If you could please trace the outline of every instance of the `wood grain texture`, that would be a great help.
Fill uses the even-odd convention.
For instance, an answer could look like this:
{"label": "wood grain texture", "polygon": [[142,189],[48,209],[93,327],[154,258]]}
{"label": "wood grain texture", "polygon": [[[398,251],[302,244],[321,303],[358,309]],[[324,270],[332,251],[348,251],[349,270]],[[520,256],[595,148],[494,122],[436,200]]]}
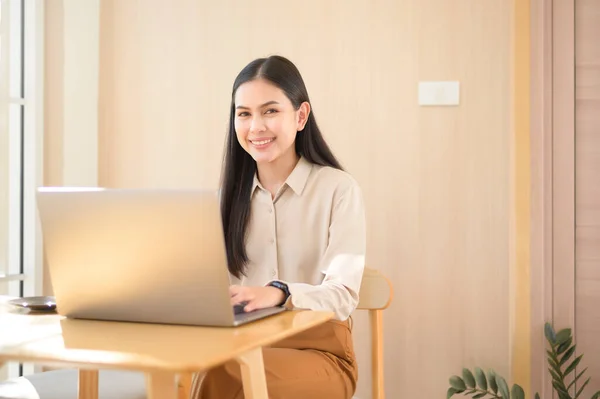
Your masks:
{"label": "wood grain texture", "polygon": [[577,352],[585,354],[578,372],[588,367],[587,375],[593,378],[581,396],[588,397],[600,389],[600,340],[600,282],[600,91],[600,47],[597,42],[600,35],[600,0],[578,0],[575,4],[575,55],[576,85],[575,89],[576,147],[575,157],[576,217],[576,266],[575,329],[577,333]]}
{"label": "wood grain texture", "polygon": [[511,97],[512,111],[511,115],[512,129],[510,148],[511,181],[509,185],[512,200],[510,204],[509,214],[511,218],[510,235],[510,319],[511,381],[522,386],[527,396],[531,396],[531,284],[530,280],[531,250],[531,134],[531,93],[531,1],[514,0],[512,14],[512,79],[511,83],[512,93]]}
{"label": "wood grain texture", "polygon": [[[207,4],[189,0],[178,1],[176,7],[160,1],[134,2],[104,0],[101,15],[99,184],[111,187],[217,187],[232,83],[239,70],[253,58],[280,52],[294,61],[304,76],[316,116],[326,138],[349,172],[357,178],[364,192],[368,221],[367,263],[380,269],[392,282],[397,296],[386,311],[385,338],[386,392],[397,397],[427,398],[444,396],[449,376],[468,366],[480,364],[509,376],[509,292],[510,76],[510,2],[423,0],[348,2],[334,0],[259,4],[224,1]],[[417,86],[421,80],[459,80],[461,85],[460,107],[417,107]],[[367,315],[357,312],[354,332],[361,376],[357,396],[370,396],[370,352]]]}
{"label": "wood grain texture", "polygon": [[553,294],[553,320],[555,328],[560,329],[575,326],[575,167],[575,106],[574,25],[575,0],[554,1],[553,19],[554,29],[553,58],[553,108],[558,111],[553,113],[553,180],[553,205],[555,212],[553,218],[553,230],[554,234],[553,249],[554,256],[553,279],[554,283]]}
{"label": "wood grain texture", "polygon": [[146,374],[146,390],[148,399],[177,399],[176,374],[167,372],[154,372]]}
{"label": "wood grain texture", "polygon": [[80,369],[78,373],[78,399],[98,399],[98,393],[99,375],[97,370],[90,370]]}
{"label": "wood grain texture", "polygon": [[391,303],[393,299],[393,287],[389,279],[376,269],[365,268],[359,294],[359,303],[357,309],[364,310],[386,309]]}
{"label": "wood grain texture", "polygon": [[553,319],[553,227],[552,220],[554,212],[552,195],[553,189],[553,149],[552,144],[553,112],[553,70],[552,66],[553,26],[552,2],[544,0],[532,0],[531,5],[531,125],[530,133],[531,159],[531,263],[530,267],[531,301],[531,390],[540,394],[542,398],[550,397],[552,389],[551,379],[548,375],[546,357],[546,341],[544,335],[544,323]]}
{"label": "wood grain texture", "polygon": [[178,386],[178,399],[189,399],[192,387],[193,381],[193,373],[184,373],[179,375]]}
{"label": "wood grain texture", "polygon": [[384,340],[383,333],[384,329],[383,324],[383,310],[377,309],[375,310],[370,310],[369,312],[371,335],[371,358],[372,368],[371,372],[372,388],[372,399],[385,399],[384,370]]}
{"label": "wood grain texture", "polygon": [[203,371],[237,357],[259,347],[266,346],[330,320],[333,316],[333,312],[316,312],[290,311],[236,328],[218,328],[86,320],[66,319],[58,315],[31,316],[0,312],[0,362],[11,360],[36,363],[42,365],[58,365],[80,367],[87,369],[105,368],[174,373]]}
{"label": "wood grain texture", "polygon": [[248,399],[262,399],[268,397],[265,375],[265,368],[263,358],[262,348],[258,348],[247,352],[238,357],[237,359],[240,365],[243,387],[244,393],[244,397]]}

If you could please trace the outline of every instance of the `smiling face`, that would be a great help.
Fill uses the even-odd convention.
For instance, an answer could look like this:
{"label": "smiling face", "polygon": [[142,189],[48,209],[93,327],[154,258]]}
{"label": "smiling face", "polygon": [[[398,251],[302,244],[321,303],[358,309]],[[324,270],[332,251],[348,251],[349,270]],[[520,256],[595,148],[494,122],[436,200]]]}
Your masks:
{"label": "smiling face", "polygon": [[273,84],[263,79],[256,79],[240,85],[235,94],[234,100],[235,104],[235,130],[238,141],[244,150],[249,153],[258,164],[271,162],[283,158],[296,158],[295,145],[296,133],[304,128],[310,111],[310,106],[306,101],[297,110],[283,91]]}

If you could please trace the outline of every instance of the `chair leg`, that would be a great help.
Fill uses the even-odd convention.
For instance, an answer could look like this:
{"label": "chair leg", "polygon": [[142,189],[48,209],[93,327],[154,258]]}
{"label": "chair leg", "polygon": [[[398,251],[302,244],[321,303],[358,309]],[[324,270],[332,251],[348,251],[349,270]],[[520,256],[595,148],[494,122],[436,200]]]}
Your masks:
{"label": "chair leg", "polygon": [[371,340],[372,348],[371,346],[372,362],[372,399],[385,399],[384,385],[383,354],[383,322],[382,318],[383,314],[383,310],[370,310],[369,313],[371,328]]}
{"label": "chair leg", "polygon": [[192,381],[193,375],[192,373],[183,373],[179,375],[178,392],[178,399],[190,399]]}
{"label": "chair leg", "polygon": [[86,370],[80,369],[78,372],[78,399],[98,399],[98,391],[99,377],[98,370]]}

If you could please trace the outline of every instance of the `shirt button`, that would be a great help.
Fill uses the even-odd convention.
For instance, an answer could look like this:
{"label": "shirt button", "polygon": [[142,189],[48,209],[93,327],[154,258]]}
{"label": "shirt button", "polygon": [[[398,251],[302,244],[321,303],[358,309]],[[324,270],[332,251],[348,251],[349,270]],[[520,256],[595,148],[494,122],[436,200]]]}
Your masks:
{"label": "shirt button", "polygon": [[269,242],[269,243],[274,244],[275,240],[274,239],[270,239]]}
{"label": "shirt button", "polygon": [[272,270],[271,275],[273,277],[277,276],[276,275],[276,271],[274,270]]}
{"label": "shirt button", "polygon": [[273,212],[271,207],[270,209],[269,207],[268,212],[271,213]]}

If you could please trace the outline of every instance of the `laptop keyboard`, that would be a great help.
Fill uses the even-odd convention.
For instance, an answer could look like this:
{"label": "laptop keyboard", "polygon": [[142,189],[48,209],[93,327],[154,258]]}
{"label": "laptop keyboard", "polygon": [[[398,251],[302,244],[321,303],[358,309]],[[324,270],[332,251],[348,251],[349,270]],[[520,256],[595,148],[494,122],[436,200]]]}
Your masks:
{"label": "laptop keyboard", "polygon": [[246,313],[244,310],[244,308],[247,304],[247,302],[243,302],[233,306],[234,314],[235,315]]}

